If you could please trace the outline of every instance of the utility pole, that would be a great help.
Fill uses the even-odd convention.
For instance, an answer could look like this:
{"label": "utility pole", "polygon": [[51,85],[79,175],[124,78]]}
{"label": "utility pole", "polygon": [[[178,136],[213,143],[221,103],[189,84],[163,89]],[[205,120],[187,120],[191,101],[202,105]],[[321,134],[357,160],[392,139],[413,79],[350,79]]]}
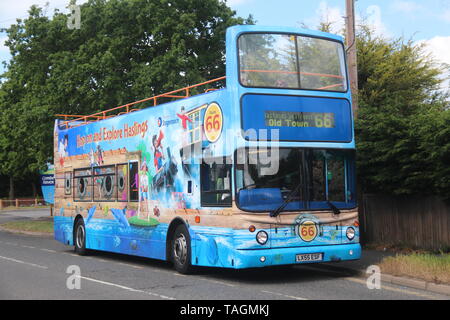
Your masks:
{"label": "utility pole", "polygon": [[353,114],[356,119],[358,107],[358,94],[357,61],[356,41],[355,30],[354,0],[346,0],[346,47],[348,68],[350,84],[350,88],[352,92]]}

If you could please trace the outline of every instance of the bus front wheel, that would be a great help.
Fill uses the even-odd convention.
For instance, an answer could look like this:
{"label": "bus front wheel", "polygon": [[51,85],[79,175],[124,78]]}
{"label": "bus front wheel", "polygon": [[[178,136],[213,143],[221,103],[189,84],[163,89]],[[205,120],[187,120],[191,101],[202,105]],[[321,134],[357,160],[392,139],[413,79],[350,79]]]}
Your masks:
{"label": "bus front wheel", "polygon": [[76,253],[80,255],[86,255],[87,251],[86,246],[86,231],[84,223],[82,219],[79,219],[76,224],[75,226],[74,239],[74,248]]}
{"label": "bus front wheel", "polygon": [[183,274],[188,274],[192,272],[193,268],[191,264],[191,250],[190,237],[189,233],[187,229],[184,225],[179,225],[176,229],[172,240],[171,251],[171,257],[174,264],[175,269],[179,272]]}

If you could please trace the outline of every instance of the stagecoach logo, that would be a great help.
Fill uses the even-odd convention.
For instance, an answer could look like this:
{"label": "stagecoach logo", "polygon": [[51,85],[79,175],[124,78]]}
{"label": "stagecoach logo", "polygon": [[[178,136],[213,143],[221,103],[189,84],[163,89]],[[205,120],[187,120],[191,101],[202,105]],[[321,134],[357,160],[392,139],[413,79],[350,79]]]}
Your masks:
{"label": "stagecoach logo", "polygon": [[158,117],[157,122],[158,127],[162,127],[163,126],[167,127],[173,124],[179,123],[179,119],[165,120],[164,120],[160,117]]}

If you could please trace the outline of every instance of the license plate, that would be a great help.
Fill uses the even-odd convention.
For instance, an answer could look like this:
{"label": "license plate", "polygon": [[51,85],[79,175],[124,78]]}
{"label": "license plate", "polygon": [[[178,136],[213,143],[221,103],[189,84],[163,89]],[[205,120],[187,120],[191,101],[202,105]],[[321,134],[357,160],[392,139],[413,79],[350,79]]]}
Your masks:
{"label": "license plate", "polygon": [[296,257],[296,262],[307,262],[318,261],[322,261],[323,259],[323,253],[309,253],[307,254],[297,254]]}

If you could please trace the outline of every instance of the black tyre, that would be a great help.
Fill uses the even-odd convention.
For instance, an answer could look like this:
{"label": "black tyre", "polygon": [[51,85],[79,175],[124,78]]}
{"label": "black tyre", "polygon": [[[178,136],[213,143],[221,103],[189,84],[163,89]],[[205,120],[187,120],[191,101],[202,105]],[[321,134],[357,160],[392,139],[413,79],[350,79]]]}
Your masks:
{"label": "black tyre", "polygon": [[81,255],[85,255],[87,254],[86,243],[86,231],[83,219],[79,219],[76,224],[75,226],[74,235],[74,249],[77,254]]}
{"label": "black tyre", "polygon": [[191,264],[191,241],[189,233],[185,225],[179,225],[176,229],[171,242],[171,259],[174,265],[174,268],[179,272],[183,274],[187,274],[192,273],[193,267]]}

